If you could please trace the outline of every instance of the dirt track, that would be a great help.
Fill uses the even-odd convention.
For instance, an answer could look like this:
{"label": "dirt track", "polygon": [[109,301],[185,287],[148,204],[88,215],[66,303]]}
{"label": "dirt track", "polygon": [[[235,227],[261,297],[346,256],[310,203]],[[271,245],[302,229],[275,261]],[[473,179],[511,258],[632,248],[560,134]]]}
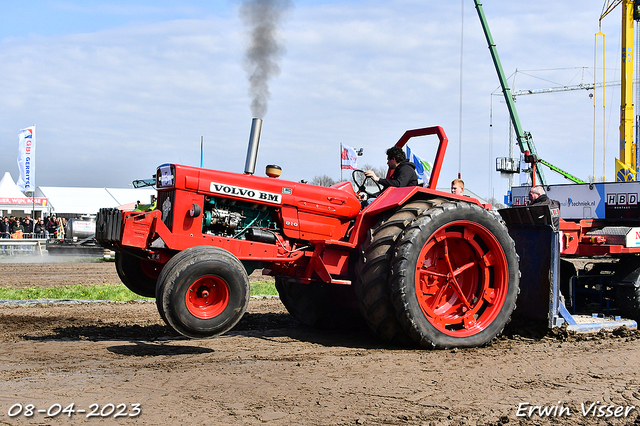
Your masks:
{"label": "dirt track", "polygon": [[[252,299],[247,314],[231,333],[217,339],[187,340],[172,333],[161,321],[152,302],[0,306],[0,424],[100,424],[323,425],[431,425],[566,424],[639,424],[640,398],[640,333],[626,331],[588,336],[549,333],[536,326],[509,325],[504,336],[488,347],[466,350],[426,351],[384,347],[367,331],[357,330],[328,332],[301,328],[285,311],[278,299]],[[113,263],[33,265],[1,263],[0,286],[6,286],[119,283]],[[586,409],[594,402],[611,407],[612,415],[619,405],[625,418],[583,416],[581,405]],[[46,413],[72,404],[88,412],[47,418]],[[521,415],[536,405],[556,412],[558,416],[517,416],[519,405]],[[131,404],[140,404],[141,413],[137,417],[115,418],[107,404],[127,404],[114,411],[129,415],[137,411]],[[30,404],[46,412],[10,417],[20,408]],[[98,411],[104,409],[105,417],[86,418],[92,404],[99,404]]]}

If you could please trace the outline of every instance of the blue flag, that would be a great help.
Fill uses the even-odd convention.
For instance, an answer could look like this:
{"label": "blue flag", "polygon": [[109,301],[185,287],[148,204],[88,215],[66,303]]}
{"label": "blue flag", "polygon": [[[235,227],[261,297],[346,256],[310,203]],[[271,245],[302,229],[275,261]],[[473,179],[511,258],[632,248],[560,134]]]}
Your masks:
{"label": "blue flag", "polygon": [[416,172],[418,179],[425,183],[428,183],[430,178],[432,169],[430,164],[426,161],[421,159],[416,155],[412,151],[408,145],[405,145],[407,159],[413,163],[416,168]]}

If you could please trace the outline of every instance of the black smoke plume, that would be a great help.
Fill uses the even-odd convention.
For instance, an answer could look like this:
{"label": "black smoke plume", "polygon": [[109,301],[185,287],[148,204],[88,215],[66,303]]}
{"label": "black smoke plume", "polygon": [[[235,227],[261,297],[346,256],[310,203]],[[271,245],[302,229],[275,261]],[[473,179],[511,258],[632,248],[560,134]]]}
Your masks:
{"label": "black smoke plume", "polygon": [[240,8],[240,14],[250,33],[249,45],[245,55],[245,67],[247,71],[250,85],[249,92],[251,99],[251,109],[254,117],[263,118],[267,111],[270,94],[269,87],[269,80],[280,73],[278,62],[285,50],[283,46],[278,39],[278,29],[283,15],[291,5],[290,0],[245,0]]}

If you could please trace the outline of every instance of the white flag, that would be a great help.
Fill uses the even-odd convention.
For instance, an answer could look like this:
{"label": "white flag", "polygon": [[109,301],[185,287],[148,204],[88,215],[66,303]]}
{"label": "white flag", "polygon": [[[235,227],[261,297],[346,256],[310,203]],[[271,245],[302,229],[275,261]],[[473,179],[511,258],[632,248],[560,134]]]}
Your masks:
{"label": "white flag", "polygon": [[35,192],[35,153],[36,143],[35,126],[32,126],[25,129],[22,129],[19,134],[19,152],[17,160],[19,171],[18,179],[16,185],[24,192]]}
{"label": "white flag", "polygon": [[341,168],[344,169],[357,170],[357,154],[354,148],[348,146],[341,143]]}

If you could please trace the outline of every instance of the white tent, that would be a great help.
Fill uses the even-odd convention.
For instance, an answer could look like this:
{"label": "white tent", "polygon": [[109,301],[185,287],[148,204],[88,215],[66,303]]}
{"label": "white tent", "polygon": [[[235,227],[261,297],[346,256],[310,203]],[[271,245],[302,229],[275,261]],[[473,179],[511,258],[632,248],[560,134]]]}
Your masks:
{"label": "white tent", "polygon": [[9,172],[6,172],[0,181],[0,216],[12,214],[20,216],[24,214],[33,214],[33,211],[40,212],[39,216],[55,214],[60,215],[64,214],[73,215],[96,214],[100,208],[111,208],[121,206],[139,201],[143,204],[149,204],[152,196],[157,194],[155,189],[151,187],[139,188],[96,188],[74,187],[48,187],[38,186],[35,193],[35,197],[28,197],[23,194],[15,183]]}
{"label": "white tent", "polygon": [[49,207],[46,198],[38,197],[34,198],[25,196],[15,183],[9,172],[5,172],[4,176],[0,181],[0,215],[8,215],[17,212],[21,212],[25,214],[32,214],[33,210],[43,212],[49,211]]}
{"label": "white tent", "polygon": [[151,196],[157,196],[157,191],[151,187],[145,187],[143,188],[104,188],[114,198],[119,202],[118,206],[134,202],[139,202],[143,204],[151,204]]}
{"label": "white tent", "polygon": [[12,178],[10,172],[5,172],[4,176],[0,181],[0,198],[27,198],[20,190]]}
{"label": "white tent", "polygon": [[111,208],[138,201],[148,204],[151,196],[157,194],[154,188],[141,188],[137,189],[129,188],[97,188],[75,187],[48,187],[38,186],[36,193],[48,199],[52,210],[56,215],[67,214],[79,215],[86,214],[96,214],[100,208]]}

